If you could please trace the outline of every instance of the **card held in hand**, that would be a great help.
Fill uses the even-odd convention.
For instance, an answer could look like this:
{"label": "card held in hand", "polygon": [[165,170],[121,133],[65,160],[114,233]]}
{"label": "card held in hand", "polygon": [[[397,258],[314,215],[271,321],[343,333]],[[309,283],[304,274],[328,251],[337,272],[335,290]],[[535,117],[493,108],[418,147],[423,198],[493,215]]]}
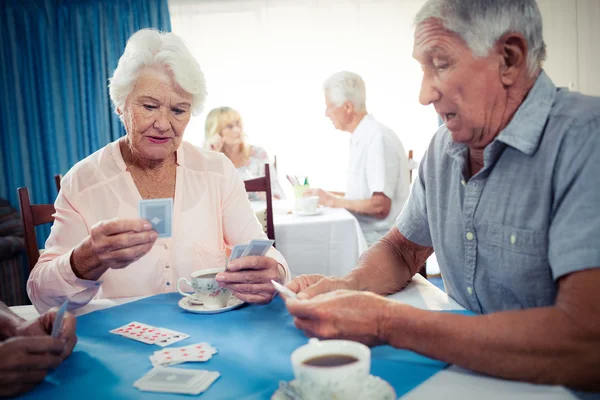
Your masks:
{"label": "card held in hand", "polygon": [[148,220],[152,224],[152,228],[158,233],[158,238],[168,238],[172,237],[172,226],[173,204],[173,199],[171,198],[162,199],[140,200],[139,206],[140,218]]}

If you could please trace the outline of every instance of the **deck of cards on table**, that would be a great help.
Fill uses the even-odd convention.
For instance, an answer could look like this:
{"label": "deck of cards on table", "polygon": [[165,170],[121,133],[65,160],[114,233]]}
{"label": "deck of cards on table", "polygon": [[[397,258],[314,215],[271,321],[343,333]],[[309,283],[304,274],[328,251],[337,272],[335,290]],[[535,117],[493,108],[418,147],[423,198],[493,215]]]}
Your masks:
{"label": "deck of cards on table", "polygon": [[206,390],[220,376],[219,372],[203,370],[194,370],[175,368],[155,367],[143,377],[135,382],[133,386],[142,391],[160,392],[190,394],[199,394]]}
{"label": "deck of cards on table", "polygon": [[170,238],[172,235],[172,224],[173,202],[173,198],[166,198],[162,199],[140,200],[139,204],[140,218],[148,220],[152,224],[152,228],[158,233],[158,238]]}
{"label": "deck of cards on table", "polygon": [[108,332],[147,344],[154,344],[163,347],[187,339],[190,335],[183,333],[174,331],[164,328],[156,327],[135,321],[118,328],[114,329]]}

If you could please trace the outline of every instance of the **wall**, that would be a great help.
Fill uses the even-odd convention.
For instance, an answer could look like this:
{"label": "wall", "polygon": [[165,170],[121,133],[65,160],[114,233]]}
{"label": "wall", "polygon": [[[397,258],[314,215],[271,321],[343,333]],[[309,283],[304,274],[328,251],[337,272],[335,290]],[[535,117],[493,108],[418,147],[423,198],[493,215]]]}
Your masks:
{"label": "wall", "polygon": [[546,71],[557,86],[568,87],[572,90],[595,96],[600,96],[600,81],[597,77],[597,72],[600,61],[600,24],[600,0],[538,0],[544,23],[544,36],[548,50],[548,57],[544,67]]}

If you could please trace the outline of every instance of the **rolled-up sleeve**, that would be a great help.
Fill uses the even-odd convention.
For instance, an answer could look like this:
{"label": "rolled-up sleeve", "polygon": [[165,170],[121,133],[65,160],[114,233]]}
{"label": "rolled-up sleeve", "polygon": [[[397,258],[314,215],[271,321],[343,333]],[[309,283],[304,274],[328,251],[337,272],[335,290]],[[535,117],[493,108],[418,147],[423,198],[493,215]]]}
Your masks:
{"label": "rolled-up sleeve", "polygon": [[[232,247],[238,244],[246,244],[254,239],[268,239],[253,210],[248,198],[243,181],[239,178],[233,165],[229,160],[224,157],[224,174],[226,181],[224,186],[223,201],[223,223],[225,240],[228,246]],[[265,255],[274,259],[283,267],[286,277],[285,281],[288,282],[291,277],[288,265],[281,253],[272,247]]]}
{"label": "rolled-up sleeve", "polygon": [[88,236],[89,231],[82,217],[69,199],[72,194],[72,188],[67,175],[63,183],[55,204],[54,222],[43,253],[31,273],[27,283],[27,291],[30,299],[38,312],[42,313],[55,306],[60,306],[66,298],[70,301],[69,308],[74,309],[87,304],[96,294],[100,289],[101,281],[91,281],[78,278],[74,273],[71,267],[70,259],[73,249]]}

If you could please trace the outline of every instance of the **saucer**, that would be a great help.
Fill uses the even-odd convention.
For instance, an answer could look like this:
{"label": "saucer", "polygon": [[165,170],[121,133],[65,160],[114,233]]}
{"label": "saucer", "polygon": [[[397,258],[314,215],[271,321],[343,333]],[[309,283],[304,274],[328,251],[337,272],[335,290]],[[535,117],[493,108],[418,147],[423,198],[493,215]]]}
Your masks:
{"label": "saucer", "polygon": [[207,308],[201,304],[192,304],[187,297],[184,297],[179,300],[178,305],[181,308],[187,311],[192,313],[205,314],[213,314],[226,312],[242,306],[245,302],[239,299],[234,296],[230,296],[226,306],[221,308]]}
{"label": "saucer", "polygon": [[292,213],[293,215],[300,216],[314,216],[319,215],[323,213],[323,208],[318,208],[318,209],[312,212],[308,212],[299,210],[293,210]]}
{"label": "saucer", "polygon": [[[395,391],[389,383],[378,377],[370,375],[367,379],[365,384],[362,389],[360,398],[367,400],[396,400],[397,398]],[[271,400],[292,400],[292,398],[281,391],[281,389],[277,389],[271,398]],[[296,380],[292,380],[289,384],[293,389],[298,388],[298,383]]]}

